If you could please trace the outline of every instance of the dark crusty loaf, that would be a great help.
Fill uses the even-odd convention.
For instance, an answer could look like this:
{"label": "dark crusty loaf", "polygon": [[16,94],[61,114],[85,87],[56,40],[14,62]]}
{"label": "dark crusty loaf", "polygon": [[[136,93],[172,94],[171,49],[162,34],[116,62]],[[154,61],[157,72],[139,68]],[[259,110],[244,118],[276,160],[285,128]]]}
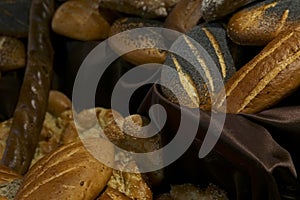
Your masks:
{"label": "dark crusty loaf", "polygon": [[[162,92],[165,97],[172,102],[186,106],[195,108],[208,109],[211,102],[209,88],[210,88],[213,94],[217,93],[221,88],[221,80],[226,81],[230,78],[235,71],[234,63],[230,51],[229,52],[228,40],[225,29],[218,23],[205,24],[207,25],[196,26],[186,34],[190,37],[183,37],[183,39],[178,46],[177,52],[181,52],[184,56],[183,58],[175,54],[169,53],[164,64],[173,68],[178,72],[171,74],[167,71],[163,69],[161,75],[161,81],[165,87],[162,87]],[[196,48],[196,44],[192,42],[190,38],[194,39],[199,44],[203,47],[206,53],[208,53],[211,59],[209,59],[204,52]],[[217,69],[212,68],[210,61],[213,60]],[[186,59],[190,59],[193,63],[189,63]],[[218,76],[219,74],[220,80],[219,80]],[[172,89],[175,92],[171,92]]]}

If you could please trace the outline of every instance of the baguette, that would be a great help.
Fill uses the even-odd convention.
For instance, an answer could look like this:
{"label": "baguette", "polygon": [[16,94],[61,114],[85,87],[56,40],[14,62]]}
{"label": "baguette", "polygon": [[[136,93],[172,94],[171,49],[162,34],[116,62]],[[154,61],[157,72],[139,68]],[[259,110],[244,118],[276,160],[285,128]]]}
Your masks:
{"label": "baguette", "polygon": [[30,15],[30,24],[28,50],[27,64],[23,82],[19,96],[19,98],[13,117],[13,123],[8,137],[5,151],[1,163],[13,169],[23,175],[28,169],[35,152],[40,132],[41,132],[46,111],[48,98],[51,83],[53,68],[52,70],[53,60],[53,51],[50,39],[50,24],[53,12],[54,12],[54,0],[33,0],[32,3]]}

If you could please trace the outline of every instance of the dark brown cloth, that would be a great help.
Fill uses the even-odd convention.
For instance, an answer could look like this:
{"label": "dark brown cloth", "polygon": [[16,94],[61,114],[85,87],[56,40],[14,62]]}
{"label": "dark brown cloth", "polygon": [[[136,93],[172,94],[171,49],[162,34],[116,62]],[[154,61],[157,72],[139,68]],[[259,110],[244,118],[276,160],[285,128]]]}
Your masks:
{"label": "dark brown cloth", "polygon": [[[197,135],[193,143],[181,158],[166,168],[167,178],[169,183],[178,183],[191,182],[199,184],[205,184],[212,182],[221,186],[229,193],[230,199],[244,200],[249,199],[255,200],[260,199],[299,199],[299,187],[296,175],[296,168],[299,168],[299,160],[297,144],[300,140],[299,132],[300,128],[300,106],[286,107],[267,110],[256,115],[237,115],[227,114],[223,130],[220,138],[212,152],[202,159],[198,158],[198,153],[210,121],[210,113],[204,112],[200,110],[200,123]],[[161,104],[165,109],[168,115],[166,124],[162,131],[162,137],[168,140],[176,133],[176,124],[180,123],[181,112],[180,107],[170,102],[162,96],[159,90],[159,86],[154,85],[147,95],[139,108],[139,112],[145,115],[152,104]],[[192,121],[195,116],[191,114],[190,116],[184,115]],[[192,108],[189,112],[193,112]]]}

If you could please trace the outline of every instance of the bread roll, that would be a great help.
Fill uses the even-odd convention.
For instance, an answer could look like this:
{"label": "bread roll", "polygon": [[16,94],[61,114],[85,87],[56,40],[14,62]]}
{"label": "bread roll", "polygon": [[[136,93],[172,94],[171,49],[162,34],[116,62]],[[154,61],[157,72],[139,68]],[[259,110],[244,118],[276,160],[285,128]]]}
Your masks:
{"label": "bread roll", "polygon": [[[122,52],[122,49],[125,49],[129,47],[137,49],[128,53],[127,53],[122,56],[125,60],[135,65],[139,65],[147,63],[164,63],[166,56],[166,52],[162,50],[155,48],[159,45],[156,44],[164,44],[164,38],[158,33],[153,31],[143,35],[141,33],[138,41],[136,38],[139,36],[135,34],[133,36],[129,33],[122,33],[121,37],[117,37],[113,40],[109,40],[109,44],[116,53]],[[141,19],[142,18],[122,18],[115,21],[111,27],[109,35],[111,36],[124,31],[130,30],[135,28],[152,27],[162,27],[162,23],[158,21]]]}
{"label": "bread roll", "polygon": [[108,35],[109,30],[110,26],[109,22],[105,19],[104,13],[100,13],[97,7],[94,6],[91,1],[79,0],[74,1],[68,1],[61,5],[56,11],[52,20],[52,29],[57,33],[74,39],[86,41],[89,40],[96,40],[105,39]]}
{"label": "bread roll", "polygon": [[72,108],[72,104],[71,101],[66,95],[59,91],[53,90],[52,89],[49,93],[48,104],[48,112],[57,117],[63,112]]}

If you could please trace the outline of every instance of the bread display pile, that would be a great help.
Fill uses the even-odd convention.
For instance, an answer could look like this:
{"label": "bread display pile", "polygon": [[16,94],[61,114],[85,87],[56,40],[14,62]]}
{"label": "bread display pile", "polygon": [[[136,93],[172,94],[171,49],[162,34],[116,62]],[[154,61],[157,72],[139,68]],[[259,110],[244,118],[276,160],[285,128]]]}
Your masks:
{"label": "bread display pile", "polygon": [[[297,175],[300,169],[299,149],[300,111],[300,0],[82,0],[3,0],[0,5],[0,199],[13,200],[164,200],[259,200],[300,199],[300,181]],[[99,57],[117,57],[100,76],[94,99],[94,107],[75,107],[73,88],[79,70],[87,55],[98,45],[107,44]],[[182,117],[189,123],[183,130],[182,144],[193,138],[189,145],[174,162],[168,163],[168,151],[155,158],[147,157],[141,163],[132,155],[157,152],[172,143],[181,127]],[[112,100],[116,84],[121,84],[125,93],[137,87],[128,104],[129,113],[113,108]],[[129,80],[120,78],[139,66],[147,73],[151,67],[158,70],[147,81],[138,76]],[[212,149],[203,159],[200,155],[200,148],[206,142],[217,138]],[[163,167],[151,171],[143,172],[143,165],[155,166],[155,162],[164,163]],[[150,107],[159,104],[165,109],[166,121],[163,115]],[[152,137],[144,137],[144,128],[150,124],[159,128],[148,129]],[[220,134],[206,135],[209,129],[219,130]],[[214,114],[225,116],[223,121],[213,118]],[[89,149],[96,149],[98,155],[106,161],[100,159]],[[122,54],[126,48],[135,50]],[[169,66],[168,70],[164,68],[160,70],[158,66]],[[129,32],[144,29],[148,32]],[[196,133],[192,128],[196,123]],[[172,31],[173,35],[168,35],[168,31]],[[104,64],[96,67],[104,68]]]}

